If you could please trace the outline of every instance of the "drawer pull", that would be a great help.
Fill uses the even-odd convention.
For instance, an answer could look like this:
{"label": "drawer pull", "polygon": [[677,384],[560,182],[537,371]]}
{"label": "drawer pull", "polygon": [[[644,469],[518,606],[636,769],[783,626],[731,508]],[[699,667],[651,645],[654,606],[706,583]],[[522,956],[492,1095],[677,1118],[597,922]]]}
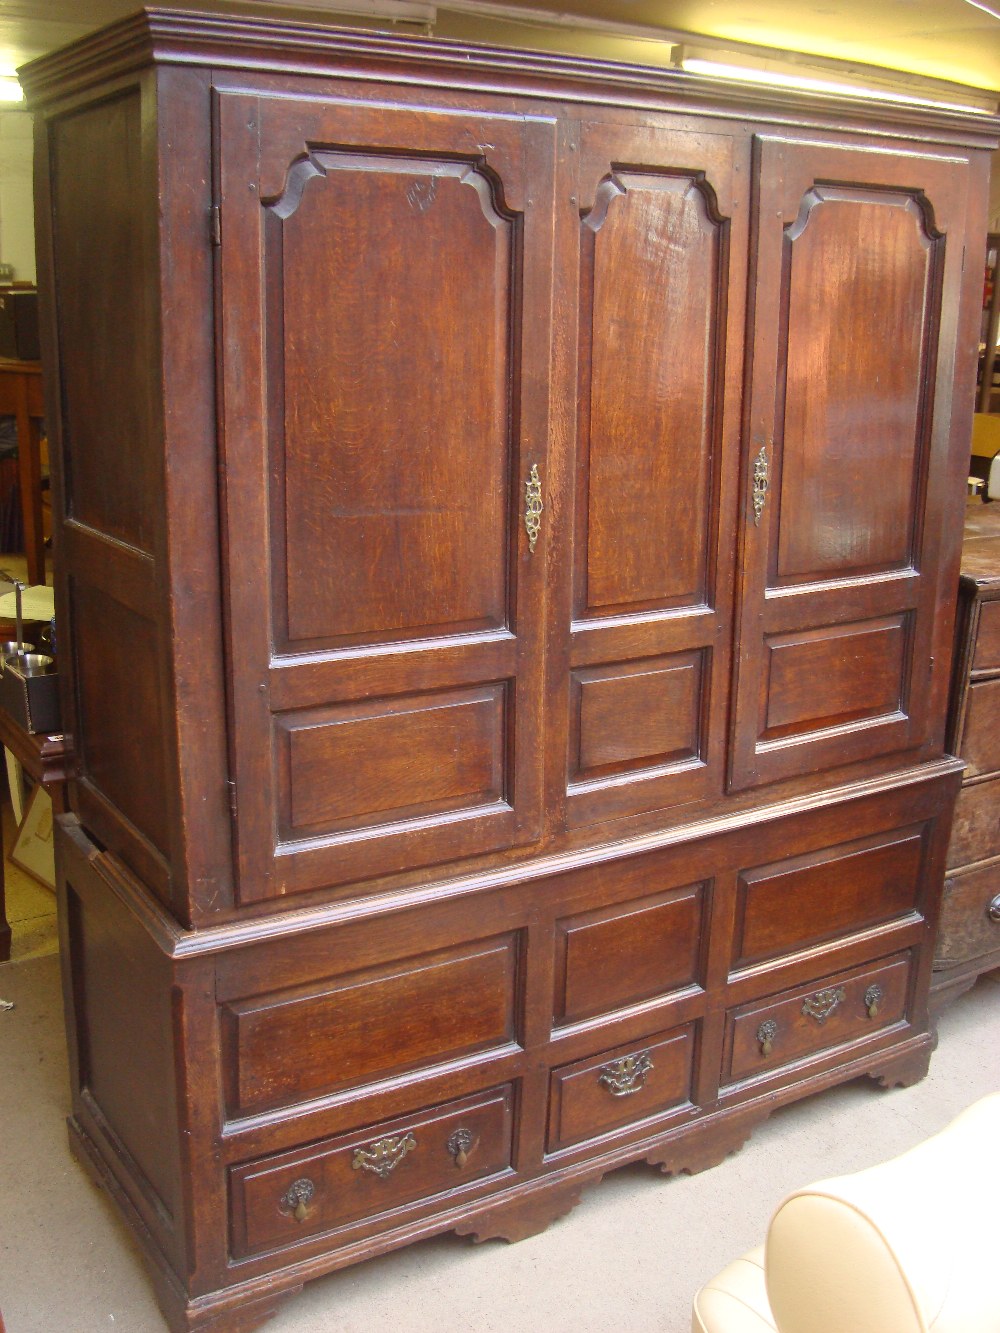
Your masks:
{"label": "drawer pull", "polygon": [[771,1055],[773,1047],[773,1043],[778,1031],[778,1025],[775,1019],[766,1019],[757,1029],[756,1038],[760,1046],[762,1056],[767,1057]]}
{"label": "drawer pull", "polygon": [[292,1214],[297,1222],[301,1223],[305,1221],[307,1214],[307,1205],[313,1198],[315,1194],[315,1186],[309,1178],[300,1178],[291,1185],[281,1200],[281,1207]]}
{"label": "drawer pull", "polygon": [[449,1138],[446,1145],[448,1153],[454,1158],[456,1167],[461,1169],[466,1166],[469,1153],[474,1145],[474,1137],[471,1131],[465,1128],[461,1128],[454,1131]]}
{"label": "drawer pull", "polygon": [[639,1092],[645,1084],[647,1075],[654,1067],[649,1050],[624,1057],[599,1068],[597,1081],[614,1096],[626,1096]]}
{"label": "drawer pull", "polygon": [[1000,923],[1000,893],[992,899],[987,908],[987,916],[990,921],[996,923]]}
{"label": "drawer pull", "polygon": [[802,1006],[802,1014],[815,1019],[819,1024],[823,1024],[845,998],[845,989],[841,987],[831,987],[822,990],[805,999]]}
{"label": "drawer pull", "polygon": [[873,1019],[877,1016],[880,1002],[884,993],[882,988],[877,982],[869,986],[864,995],[864,1000],[869,1018]]}
{"label": "drawer pull", "polygon": [[400,1136],[381,1139],[365,1147],[355,1149],[352,1164],[354,1170],[364,1169],[371,1172],[385,1180],[408,1153],[417,1147],[417,1141],[411,1133]]}

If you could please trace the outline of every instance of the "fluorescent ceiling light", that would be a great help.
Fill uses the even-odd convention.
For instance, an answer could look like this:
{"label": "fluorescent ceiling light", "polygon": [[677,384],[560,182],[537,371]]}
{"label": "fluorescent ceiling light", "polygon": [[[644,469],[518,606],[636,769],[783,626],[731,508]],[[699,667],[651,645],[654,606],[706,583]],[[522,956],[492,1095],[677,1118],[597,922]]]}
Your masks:
{"label": "fluorescent ceiling light", "polygon": [[329,14],[340,14],[432,25],[436,17],[436,5],[418,0],[340,0],[285,0],[267,0],[267,4],[288,6],[300,10],[314,10]]}
{"label": "fluorescent ceiling light", "polygon": [[16,103],[23,102],[23,91],[16,75],[9,75],[0,75],[0,102],[9,103]]}
{"label": "fluorescent ceiling light", "polygon": [[915,94],[890,86],[880,87],[825,77],[825,73],[808,74],[770,62],[745,63],[735,54],[729,59],[689,54],[682,46],[675,54],[676,61],[683,70],[710,76],[776,87],[842,95],[867,100],[875,100],[986,115],[996,114],[996,97],[986,95],[986,104],[970,101],[951,101],[930,92]]}

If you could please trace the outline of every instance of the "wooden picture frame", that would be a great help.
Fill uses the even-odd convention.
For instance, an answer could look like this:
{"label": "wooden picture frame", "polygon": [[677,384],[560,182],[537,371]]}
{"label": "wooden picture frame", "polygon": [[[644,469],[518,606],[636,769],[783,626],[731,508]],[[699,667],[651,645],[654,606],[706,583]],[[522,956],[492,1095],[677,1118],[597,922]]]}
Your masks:
{"label": "wooden picture frame", "polygon": [[42,784],[38,783],[33,789],[9,857],[10,862],[51,890],[55,890],[53,819],[51,797]]}

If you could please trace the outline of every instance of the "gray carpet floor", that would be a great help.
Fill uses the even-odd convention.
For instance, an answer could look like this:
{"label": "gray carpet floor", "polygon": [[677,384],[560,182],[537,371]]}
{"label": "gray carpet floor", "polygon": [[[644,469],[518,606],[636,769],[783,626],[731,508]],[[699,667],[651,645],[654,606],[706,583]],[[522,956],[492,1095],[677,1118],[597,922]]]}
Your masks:
{"label": "gray carpet floor", "polygon": [[[902,1151],[938,1129],[974,1099],[1000,1089],[1000,973],[994,973],[945,1011],[940,1023],[940,1043],[927,1078],[914,1088],[884,1092],[865,1079],[776,1112],[737,1156],[696,1177],[666,1180],[647,1167],[626,1167],[586,1193],[580,1206],[541,1235],[510,1247],[499,1241],[478,1246],[452,1235],[428,1241],[310,1284],[265,1327],[272,1333],[500,1333],[605,1333],[609,1329],[646,1333],[686,1333],[693,1291],[729,1260],[762,1239],[771,1212],[786,1192],[813,1179],[861,1168]],[[0,966],[0,998],[16,1005],[0,1013],[0,1300],[8,1333],[161,1333],[165,1329],[138,1253],[106,1197],[89,1183],[68,1153],[64,1123],[69,1106],[57,963],[54,956]]]}

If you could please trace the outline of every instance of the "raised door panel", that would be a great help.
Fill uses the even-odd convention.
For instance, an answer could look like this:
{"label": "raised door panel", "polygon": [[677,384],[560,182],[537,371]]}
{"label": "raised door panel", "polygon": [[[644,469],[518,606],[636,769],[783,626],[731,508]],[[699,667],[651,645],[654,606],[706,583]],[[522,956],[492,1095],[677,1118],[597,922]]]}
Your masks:
{"label": "raised door panel", "polygon": [[579,301],[577,462],[568,723],[567,820],[575,826],[692,800],[721,785],[721,724],[727,659],[728,578],[720,578],[720,514],[730,501],[728,457],[735,460],[742,309],[730,257],[743,251],[745,227],[731,137],[678,131],[657,123],[615,126],[593,122],[579,126],[577,252]]}
{"label": "raised door panel", "polygon": [[541,829],[540,758],[533,742],[540,721],[544,533],[530,540],[523,521],[527,482],[546,475],[551,239],[544,220],[550,214],[555,131],[547,121],[268,98],[232,91],[218,95],[222,377],[230,649],[241,901],[334,886],[533,841]]}
{"label": "raised door panel", "polygon": [[877,148],[761,137],[754,147],[759,200],[753,228],[757,290],[752,318],[753,358],[744,477],[743,538],[744,562],[737,689],[730,782],[737,788],[917,747],[926,737],[939,583],[938,554],[947,499],[931,479],[947,469],[968,163],[942,154],[890,154]]}

